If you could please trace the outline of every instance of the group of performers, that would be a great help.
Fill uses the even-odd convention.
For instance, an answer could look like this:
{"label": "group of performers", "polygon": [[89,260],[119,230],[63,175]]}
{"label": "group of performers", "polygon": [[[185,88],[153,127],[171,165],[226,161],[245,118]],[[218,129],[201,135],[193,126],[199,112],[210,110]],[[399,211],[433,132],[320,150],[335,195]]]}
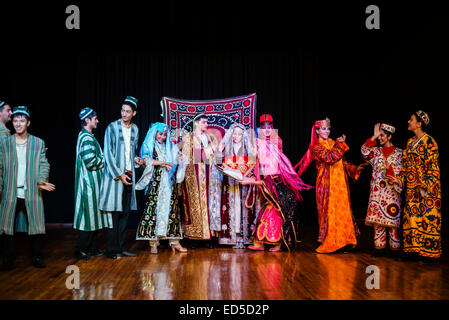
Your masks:
{"label": "group of performers", "polygon": [[[295,168],[283,152],[282,141],[274,128],[272,116],[267,114],[260,116],[260,126],[256,134],[237,123],[230,127],[221,141],[208,131],[208,115],[200,114],[193,119],[193,130],[183,136],[177,145],[171,138],[168,125],[158,122],[152,124],[139,150],[139,129],[131,120],[136,116],[138,99],[128,96],[121,105],[121,118],[107,125],[103,150],[93,134],[99,122],[96,112],[87,106],[79,114],[81,125],[76,148],[74,229],[80,230],[74,252],[78,259],[89,259],[94,256],[104,256],[113,259],[138,255],[125,248],[127,222],[130,211],[137,211],[136,190],[143,190],[145,199],[135,239],[148,241],[152,253],[157,255],[160,241],[166,240],[173,251],[188,252],[179,241],[184,238],[190,239],[190,249],[203,245],[212,249],[216,244],[230,245],[237,249],[280,251],[294,249],[297,242],[298,216],[297,208],[302,199],[301,192],[315,188],[319,227],[317,254],[352,250],[356,245],[359,232],[351,207],[348,178],[357,180],[366,164],[373,166],[368,207],[365,223],[374,229],[374,256],[386,256],[387,237],[394,257],[398,260],[414,255],[432,260],[441,256],[441,197],[438,147],[435,141],[427,132],[430,122],[429,116],[421,110],[411,115],[408,128],[414,134],[403,151],[393,145],[394,127],[384,123],[375,124],[373,135],[360,148],[365,162],[357,166],[346,161],[345,154],[349,149],[345,135],[333,140],[329,137],[331,128],[330,119],[316,121],[312,127],[309,148]],[[36,267],[45,267],[42,254],[42,236],[45,232],[42,191],[55,191],[55,186],[48,182],[50,166],[47,160],[44,141],[28,133],[31,116],[27,107],[19,106],[12,109],[6,102],[0,101],[0,227],[3,261],[2,270],[13,269],[15,254],[14,233],[26,232],[30,235],[32,264]],[[300,177],[314,160],[317,174],[315,187],[305,184]],[[106,252],[99,251],[98,231],[107,229]],[[11,118],[15,133],[11,135],[5,125]],[[141,168],[142,174],[136,179],[136,168]]]}

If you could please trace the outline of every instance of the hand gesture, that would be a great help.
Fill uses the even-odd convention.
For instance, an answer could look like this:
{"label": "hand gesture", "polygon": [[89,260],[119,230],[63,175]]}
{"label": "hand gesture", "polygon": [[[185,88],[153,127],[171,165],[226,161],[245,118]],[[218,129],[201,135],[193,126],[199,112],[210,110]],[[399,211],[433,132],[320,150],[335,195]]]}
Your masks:
{"label": "hand gesture", "polygon": [[50,191],[54,191],[55,189],[55,185],[47,182],[41,181],[39,182],[38,183],[38,188],[41,190]]}
{"label": "hand gesture", "polygon": [[130,186],[132,185],[132,181],[128,175],[124,174],[122,174],[119,179],[120,179],[121,182],[126,186]]}
{"label": "hand gesture", "polygon": [[395,184],[400,185],[400,180],[396,177],[389,175],[387,175],[386,178],[390,184]]}
{"label": "hand gesture", "polygon": [[144,160],[138,157],[135,157],[134,160],[135,164],[140,166],[141,165],[144,163]]}
{"label": "hand gesture", "polygon": [[369,163],[365,162],[359,165],[358,166],[356,170],[358,171],[356,172],[359,172],[363,170],[368,164]]}
{"label": "hand gesture", "polygon": [[255,182],[255,179],[253,178],[243,177],[243,179],[238,181],[240,184],[245,185],[251,184]]}
{"label": "hand gesture", "polygon": [[376,125],[375,123],[374,129],[374,133],[373,138],[376,139],[378,138],[381,132],[380,130],[381,123],[377,123]]}
{"label": "hand gesture", "polygon": [[167,171],[170,171],[173,167],[174,169],[174,165],[171,163],[167,162],[163,162],[163,166],[165,167]]}
{"label": "hand gesture", "polygon": [[345,142],[346,137],[343,133],[342,136],[338,138],[337,137],[337,141],[341,143]]}
{"label": "hand gesture", "polygon": [[423,198],[427,196],[427,191],[424,187],[420,186],[419,185],[418,189],[420,193],[421,197],[423,197]]}

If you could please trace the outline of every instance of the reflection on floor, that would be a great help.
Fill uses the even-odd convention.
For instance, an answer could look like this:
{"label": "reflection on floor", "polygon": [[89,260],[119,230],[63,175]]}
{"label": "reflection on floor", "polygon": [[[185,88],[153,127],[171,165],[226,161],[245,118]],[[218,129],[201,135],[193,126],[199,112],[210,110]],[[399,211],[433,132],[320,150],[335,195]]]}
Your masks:
{"label": "reflection on floor", "polygon": [[[48,226],[45,248],[46,269],[34,269],[26,256],[28,242],[24,236],[18,237],[18,257],[15,270],[0,273],[0,299],[164,299],[213,299],[420,299],[449,299],[449,264],[444,253],[439,262],[429,263],[418,261],[398,262],[389,257],[375,258],[371,256],[371,229],[363,228],[358,248],[354,253],[318,254],[312,250],[318,245],[314,239],[316,230],[303,230],[303,240],[295,252],[268,253],[222,247],[211,249],[203,248],[193,249],[184,254],[171,251],[163,240],[158,255],[150,254],[148,243],[143,241],[133,241],[134,231],[129,229],[129,249],[138,253],[138,257],[125,257],[115,260],[99,257],[85,261],[73,259],[73,250],[77,235],[68,225]],[[377,265],[380,273],[380,289],[366,289],[366,279],[371,275],[366,273],[368,265]],[[67,289],[66,280],[71,275],[65,272],[68,265],[76,265],[80,271],[80,289]],[[103,234],[100,243],[104,243]]]}

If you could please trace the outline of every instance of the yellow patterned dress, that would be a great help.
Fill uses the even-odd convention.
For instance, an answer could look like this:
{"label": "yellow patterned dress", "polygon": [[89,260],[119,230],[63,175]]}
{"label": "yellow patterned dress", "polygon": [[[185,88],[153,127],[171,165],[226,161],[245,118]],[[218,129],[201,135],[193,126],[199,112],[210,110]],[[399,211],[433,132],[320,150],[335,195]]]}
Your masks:
{"label": "yellow patterned dress", "polygon": [[[413,252],[425,257],[436,258],[440,257],[441,253],[441,194],[440,175],[438,146],[434,139],[428,134],[424,134],[420,139],[413,138],[409,139],[407,146],[403,153],[403,163],[400,178],[405,191],[405,202],[403,214],[403,218],[404,252],[411,253]],[[419,186],[425,189],[427,193],[422,197]]]}

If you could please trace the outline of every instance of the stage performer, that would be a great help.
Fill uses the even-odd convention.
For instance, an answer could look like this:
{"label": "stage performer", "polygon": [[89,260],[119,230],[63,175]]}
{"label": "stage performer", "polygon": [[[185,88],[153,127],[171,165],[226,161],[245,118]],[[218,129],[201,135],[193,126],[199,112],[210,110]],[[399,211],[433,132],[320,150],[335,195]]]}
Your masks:
{"label": "stage performer", "polygon": [[356,166],[346,161],[343,154],[350,149],[345,142],[346,137],[344,134],[335,141],[329,138],[330,130],[330,121],[327,117],[325,120],[316,121],[311,131],[311,141],[308,150],[301,160],[295,167],[299,167],[298,171],[298,175],[302,174],[314,159],[316,162],[317,176],[316,183],[316,199],[318,212],[319,232],[318,242],[322,243],[315,251],[319,253],[331,253],[341,249],[349,251],[357,245],[357,241],[356,237],[359,233],[352,211],[350,201],[350,195],[348,181],[348,176],[357,180],[364,165]]}
{"label": "stage performer", "polygon": [[50,166],[46,158],[44,141],[28,133],[28,128],[30,124],[30,112],[26,106],[19,106],[14,108],[12,116],[15,133],[6,138],[0,139],[0,192],[1,196],[0,211],[0,234],[4,234],[4,259],[1,270],[9,270],[13,268],[15,257],[15,232],[27,232],[30,239],[30,250],[33,267],[41,268],[45,267],[42,250],[45,231],[45,220],[43,204],[42,191],[55,191],[55,186],[48,181]]}
{"label": "stage performer", "polygon": [[0,138],[6,137],[10,137],[10,133],[9,129],[4,125],[11,120],[11,117],[12,113],[10,105],[3,101],[0,101]]}
{"label": "stage performer", "polygon": [[[399,261],[400,239],[398,231],[401,225],[401,188],[397,185],[390,183],[389,177],[394,177],[400,174],[402,166],[402,154],[403,150],[395,147],[391,141],[396,129],[392,126],[384,123],[377,123],[374,127],[374,134],[361,146],[361,153],[364,159],[370,163],[373,169],[371,178],[369,202],[365,222],[366,225],[374,227],[374,245],[375,249],[373,255],[377,257],[386,256],[387,229],[388,229],[389,245],[394,257]],[[375,147],[377,139],[381,147]]]}
{"label": "stage performer", "polygon": [[255,164],[254,149],[249,131],[242,125],[237,123],[231,125],[220,144],[219,149],[222,154],[224,168],[234,170],[238,173],[237,178],[227,174],[223,174],[222,191],[222,202],[221,221],[222,225],[219,237],[219,243],[225,245],[234,245],[233,248],[238,249],[244,249],[246,245],[251,244],[251,234],[254,227],[254,210],[246,207],[245,202],[248,192],[248,186],[241,185],[237,179],[242,179],[244,175],[250,175]]}
{"label": "stage performer", "polygon": [[261,208],[257,216],[256,225],[253,232],[254,244],[247,247],[252,250],[265,250],[264,244],[271,245],[270,252],[277,252],[281,251],[281,245],[285,246],[288,250],[293,249],[296,243],[296,235],[293,223],[295,216],[295,211],[299,201],[303,201],[299,191],[311,189],[312,187],[304,184],[293,168],[289,160],[284,154],[277,135],[274,131],[273,126],[273,119],[271,115],[265,114],[260,117],[261,127],[254,143],[256,147],[257,161],[254,171],[255,177],[244,178],[239,182],[243,185],[252,184],[246,200],[246,204],[249,208],[253,208],[256,201],[256,196],[261,202]]}
{"label": "stage performer", "polygon": [[75,208],[73,228],[79,230],[78,240],[75,249],[75,257],[79,259],[88,260],[92,256],[102,256],[105,254],[98,249],[98,235],[100,229],[107,228],[112,228],[112,215],[109,213],[102,213],[98,206],[101,182],[102,182],[104,167],[104,159],[102,150],[92,131],[96,129],[99,121],[96,112],[92,109],[87,107],[82,109],[79,114],[82,130],[79,132],[76,149],[75,186]]}
{"label": "stage performer", "polygon": [[175,173],[177,168],[177,157],[181,155],[178,148],[170,139],[168,125],[158,122],[151,126],[141,147],[140,157],[145,165],[145,170],[141,178],[136,184],[136,190],[142,190],[146,188],[145,194],[145,207],[137,229],[136,240],[149,240],[151,253],[158,254],[158,249],[159,240],[164,239],[169,239],[169,244],[173,251],[187,252],[187,249],[183,248],[178,241],[183,238],[182,233],[179,204]]}
{"label": "stage performer", "polygon": [[440,257],[442,251],[441,244],[441,190],[439,156],[438,146],[434,138],[427,133],[430,123],[430,118],[426,112],[420,110],[412,114],[408,122],[408,130],[413,132],[415,136],[408,140],[406,148],[403,152],[402,170],[399,178],[393,178],[392,181],[405,189],[405,200],[403,214],[403,250],[406,258],[418,257],[426,261],[436,261],[435,259]]}
{"label": "stage performer", "polygon": [[137,125],[131,122],[136,113],[138,100],[132,96],[127,96],[122,104],[121,111],[121,119],[115,121],[109,124],[106,129],[104,141],[104,149],[105,168],[100,193],[99,209],[112,214],[113,225],[113,229],[108,229],[106,256],[112,259],[123,256],[130,257],[136,256],[136,254],[129,251],[125,250],[124,246],[126,238],[126,229],[128,218],[130,211],[136,211],[137,207],[135,191],[135,167],[141,166],[141,161],[135,154],[138,148],[139,132]]}
{"label": "stage performer", "polygon": [[[183,224],[185,237],[194,240],[210,240],[204,244],[209,248],[213,248],[217,236],[221,228],[220,215],[220,198],[217,198],[217,192],[220,192],[218,177],[220,174],[216,166],[216,154],[218,151],[218,142],[215,136],[207,132],[208,122],[206,114],[199,114],[193,120],[193,131],[184,136],[181,143],[182,147],[183,160],[177,172],[177,182],[182,183],[184,212]],[[197,241],[192,241],[191,245],[192,249],[197,247]]]}

